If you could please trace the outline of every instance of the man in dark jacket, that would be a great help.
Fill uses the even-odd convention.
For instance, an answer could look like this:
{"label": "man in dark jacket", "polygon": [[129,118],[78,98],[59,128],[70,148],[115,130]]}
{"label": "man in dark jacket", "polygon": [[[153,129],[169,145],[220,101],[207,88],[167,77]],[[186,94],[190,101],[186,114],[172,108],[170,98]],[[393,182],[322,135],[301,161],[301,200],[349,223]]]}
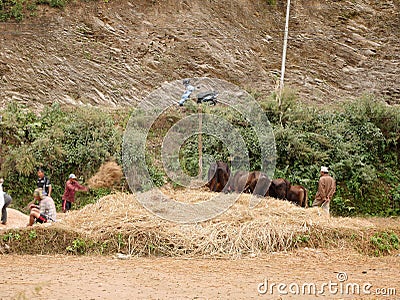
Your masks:
{"label": "man in dark jacket", "polygon": [[37,174],[38,175],[37,188],[41,188],[49,197],[51,197],[52,187],[49,178],[45,176],[44,171],[42,168],[39,168]]}

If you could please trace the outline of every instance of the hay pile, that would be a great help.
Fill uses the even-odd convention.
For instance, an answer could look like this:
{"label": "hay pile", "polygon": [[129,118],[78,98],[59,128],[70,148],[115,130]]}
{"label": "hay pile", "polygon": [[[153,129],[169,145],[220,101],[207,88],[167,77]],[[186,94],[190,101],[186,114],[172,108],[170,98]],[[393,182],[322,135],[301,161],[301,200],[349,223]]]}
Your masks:
{"label": "hay pile", "polygon": [[94,176],[89,179],[88,184],[89,188],[95,189],[98,188],[110,188],[114,185],[120,183],[121,179],[123,175],[122,169],[116,162],[112,161],[102,164],[99,170]]}
{"label": "hay pile", "polygon": [[[134,195],[118,193],[101,198],[97,203],[85,207],[79,211],[72,211],[62,222],[84,233],[96,237],[101,240],[111,240],[118,236],[118,250],[126,253],[139,255],[158,254],[169,256],[220,257],[240,257],[244,255],[257,255],[262,252],[268,252],[290,250],[297,246],[301,241],[301,237],[312,235],[316,231],[324,235],[330,230],[336,230],[342,228],[355,230],[375,227],[372,223],[362,219],[340,218],[329,218],[318,208],[303,209],[288,202],[265,197],[258,206],[253,209],[249,209],[250,195],[242,194],[233,206],[220,216],[211,220],[195,224],[180,224],[163,220],[144,209],[137,201]],[[207,200],[216,194],[200,190],[176,191],[169,189],[162,189],[163,193],[183,202],[195,202]],[[157,195],[154,191],[150,191],[145,194],[150,198]],[[224,195],[230,197],[235,195]]]}
{"label": "hay pile", "polygon": [[[13,229],[22,228],[26,227],[29,222],[29,216],[18,211],[14,209],[8,208],[7,209],[7,224],[5,225],[0,224],[0,231],[3,230]],[[1,215],[1,210],[0,213]]]}

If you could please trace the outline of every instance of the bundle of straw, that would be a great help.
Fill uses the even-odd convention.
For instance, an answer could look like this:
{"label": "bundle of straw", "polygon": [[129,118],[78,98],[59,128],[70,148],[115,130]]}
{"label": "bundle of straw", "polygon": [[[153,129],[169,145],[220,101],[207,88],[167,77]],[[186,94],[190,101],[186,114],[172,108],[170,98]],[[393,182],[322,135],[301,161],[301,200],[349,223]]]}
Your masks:
{"label": "bundle of straw", "polygon": [[92,177],[89,179],[88,184],[90,188],[109,188],[113,186],[114,184],[118,184],[120,182],[123,175],[122,169],[116,162],[112,161],[111,161],[104,164],[100,167],[98,172]]}

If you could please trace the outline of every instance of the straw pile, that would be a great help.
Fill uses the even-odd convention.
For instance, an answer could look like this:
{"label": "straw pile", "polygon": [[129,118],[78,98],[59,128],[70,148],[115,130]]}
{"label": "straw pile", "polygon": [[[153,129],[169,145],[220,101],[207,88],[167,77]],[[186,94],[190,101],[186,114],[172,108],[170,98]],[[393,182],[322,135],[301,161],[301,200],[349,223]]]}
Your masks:
{"label": "straw pile", "polygon": [[122,168],[115,162],[113,160],[102,165],[99,170],[94,176],[89,179],[88,184],[90,188],[109,188],[113,186],[114,184],[118,184],[120,182],[123,175]]}
{"label": "straw pile", "polygon": [[[104,197],[94,204],[89,205],[78,211],[72,211],[62,222],[82,232],[102,240],[111,240],[118,236],[118,251],[139,255],[157,254],[169,256],[218,257],[240,257],[244,255],[257,255],[264,252],[291,250],[301,241],[301,237],[312,235],[316,230],[325,235],[329,230],[348,229],[355,230],[370,228],[375,226],[366,220],[354,218],[329,218],[318,208],[303,209],[288,202],[270,198],[263,198],[258,206],[252,209],[248,208],[252,195],[242,194],[233,206],[223,214],[211,220],[194,224],[181,224],[163,220],[144,209],[138,202],[134,195],[118,193]],[[164,187],[162,193],[182,202],[199,202],[207,200],[216,194],[200,190],[175,191]],[[153,198],[159,195],[154,191],[145,192],[146,197]],[[222,197],[237,197],[236,193]]]}
{"label": "straw pile", "polygon": [[[4,230],[22,228],[26,227],[29,222],[29,216],[23,213],[11,208],[7,208],[7,221],[6,225],[4,225],[0,224],[0,231]],[[1,215],[1,210],[0,213]]]}

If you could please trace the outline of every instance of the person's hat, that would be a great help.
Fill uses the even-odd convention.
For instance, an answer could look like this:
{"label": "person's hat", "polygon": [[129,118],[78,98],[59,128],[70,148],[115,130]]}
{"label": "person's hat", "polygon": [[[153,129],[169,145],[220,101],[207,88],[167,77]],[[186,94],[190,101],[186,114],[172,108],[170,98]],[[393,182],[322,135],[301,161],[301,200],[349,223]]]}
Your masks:
{"label": "person's hat", "polygon": [[38,188],[36,189],[35,189],[33,194],[35,198],[36,197],[40,197],[40,199],[42,199],[47,195],[43,190],[42,188]]}
{"label": "person's hat", "polygon": [[76,179],[76,178],[75,174],[70,174],[69,177],[69,179]]}
{"label": "person's hat", "polygon": [[323,166],[321,166],[321,172],[326,173],[328,173],[329,172],[327,167]]}

